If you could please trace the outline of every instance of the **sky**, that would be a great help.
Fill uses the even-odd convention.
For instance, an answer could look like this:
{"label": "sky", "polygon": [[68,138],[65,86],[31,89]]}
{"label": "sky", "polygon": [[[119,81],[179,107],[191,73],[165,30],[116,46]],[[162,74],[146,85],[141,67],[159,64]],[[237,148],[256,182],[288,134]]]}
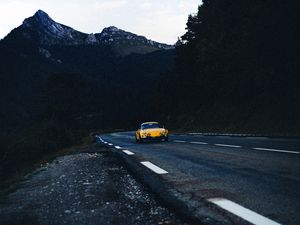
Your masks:
{"label": "sky", "polygon": [[115,26],[119,28],[136,34],[145,36],[150,39],[164,43],[173,44],[178,40],[176,39],[184,34],[187,20],[189,14],[193,14],[197,12],[198,5],[201,5],[201,0],[0,0],[0,39],[4,38],[12,29],[21,25],[24,19],[30,17],[39,9],[45,11],[55,21],[71,27],[79,31],[87,33],[97,33],[101,32],[103,28],[110,26]]}

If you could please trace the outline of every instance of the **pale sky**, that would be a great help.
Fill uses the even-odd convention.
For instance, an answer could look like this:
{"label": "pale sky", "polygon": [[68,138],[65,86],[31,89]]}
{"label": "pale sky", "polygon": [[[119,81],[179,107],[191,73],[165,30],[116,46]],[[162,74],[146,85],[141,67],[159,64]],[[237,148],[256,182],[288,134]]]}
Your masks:
{"label": "pale sky", "polygon": [[198,5],[201,5],[201,0],[0,0],[0,39],[6,36],[12,29],[21,25],[24,19],[30,17],[39,9],[45,11],[55,21],[71,27],[79,31],[87,33],[100,33],[104,27],[115,26],[119,28],[136,34],[145,36],[150,39],[169,44],[174,44],[180,36],[184,34],[187,20],[189,14],[193,14],[197,12]]}

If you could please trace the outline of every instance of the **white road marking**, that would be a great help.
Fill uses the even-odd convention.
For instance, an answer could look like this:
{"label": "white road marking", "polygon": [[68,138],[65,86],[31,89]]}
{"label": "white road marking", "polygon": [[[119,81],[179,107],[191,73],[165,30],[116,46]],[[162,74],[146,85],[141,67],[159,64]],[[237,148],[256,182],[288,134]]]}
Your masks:
{"label": "white road marking", "polygon": [[114,133],[112,134],[111,135],[111,136],[120,137],[125,137],[130,139],[134,139],[135,138],[134,135],[130,135],[120,134]]}
{"label": "white road marking", "polygon": [[95,137],[101,141],[103,141],[103,139],[99,136],[97,136]]}
{"label": "white road marking", "polygon": [[238,205],[238,204],[226,199],[222,198],[213,198],[207,200],[230,212],[236,215],[253,224],[258,225],[280,225],[280,224],[265,217],[242,206]]}
{"label": "white road marking", "polygon": [[248,139],[258,139],[262,140],[271,139],[268,137],[245,137]]}
{"label": "white road marking", "polygon": [[280,152],[284,153],[299,154],[300,152],[292,151],[282,150],[276,149],[262,148],[253,148],[254,150],[267,151]]}
{"label": "white road marking", "polygon": [[209,143],[203,142],[189,142],[192,144],[196,144],[207,145]]}
{"label": "white road marking", "polygon": [[117,146],[114,147],[117,149],[121,149],[123,147]]}
{"label": "white road marking", "polygon": [[104,144],[108,144],[107,143],[105,140]]}
{"label": "white road marking", "polygon": [[190,135],[197,135],[202,136],[202,133],[187,133]]}
{"label": "white road marking", "polygon": [[128,155],[134,155],[134,153],[128,150],[121,150]]}
{"label": "white road marking", "polygon": [[114,145],[112,143],[108,143],[109,147],[110,146]]}
{"label": "white road marking", "polygon": [[181,143],[186,143],[186,141],[178,140],[174,140],[174,142]]}
{"label": "white road marking", "polygon": [[168,172],[157,166],[148,161],[144,161],[140,163],[142,164],[153,171],[154,172],[158,174],[167,174]]}
{"label": "white road marking", "polygon": [[241,146],[234,145],[220,144],[214,144],[215,146],[228,147],[237,148],[241,148]]}

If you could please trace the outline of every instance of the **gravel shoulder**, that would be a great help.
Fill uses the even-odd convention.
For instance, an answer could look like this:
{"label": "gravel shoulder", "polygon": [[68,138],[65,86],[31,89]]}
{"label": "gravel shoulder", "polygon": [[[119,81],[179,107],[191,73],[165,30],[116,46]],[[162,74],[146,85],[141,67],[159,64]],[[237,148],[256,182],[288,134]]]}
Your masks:
{"label": "gravel shoulder", "polygon": [[95,146],[91,146],[83,149],[76,154],[59,157],[52,162],[42,167],[35,171],[26,179],[19,183],[15,191],[7,195],[0,203],[0,224],[77,224],[99,224],[103,225],[108,224],[135,225],[166,224],[186,224],[176,217],[176,215],[160,204],[150,192],[140,184],[136,182],[119,160],[104,149]]}

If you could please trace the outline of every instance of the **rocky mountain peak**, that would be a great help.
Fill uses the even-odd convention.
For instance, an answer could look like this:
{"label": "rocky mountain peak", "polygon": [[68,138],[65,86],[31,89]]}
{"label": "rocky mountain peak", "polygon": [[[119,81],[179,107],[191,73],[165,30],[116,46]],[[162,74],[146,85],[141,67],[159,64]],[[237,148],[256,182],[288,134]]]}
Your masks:
{"label": "rocky mountain peak", "polygon": [[56,44],[63,44],[70,45],[85,44],[85,39],[88,35],[78,31],[77,31],[72,28],[56,22],[45,12],[39,9],[33,16],[28,18],[23,21],[22,27],[26,29],[23,30],[25,37],[38,36],[41,44],[51,45]]}
{"label": "rocky mountain peak", "polygon": [[38,10],[34,15],[34,17],[38,18],[42,20],[52,20],[47,13],[42,10]]}
{"label": "rocky mountain peak", "polygon": [[143,36],[137,35],[130,32],[125,31],[114,26],[112,26],[104,28],[100,34],[97,34],[97,36],[101,42],[108,44],[114,44],[121,45],[119,44],[128,45],[146,45],[152,48],[161,49],[171,49],[175,47],[169,45],[163,44],[150,40]]}
{"label": "rocky mountain peak", "polygon": [[103,29],[103,31],[112,32],[118,32],[121,30],[114,26],[110,26],[108,27]]}
{"label": "rocky mountain peak", "polygon": [[27,27],[30,27],[38,25],[41,26],[48,27],[55,23],[55,21],[54,21],[50,18],[48,14],[41,10],[38,10],[33,16],[28,18],[23,21],[23,25]]}

